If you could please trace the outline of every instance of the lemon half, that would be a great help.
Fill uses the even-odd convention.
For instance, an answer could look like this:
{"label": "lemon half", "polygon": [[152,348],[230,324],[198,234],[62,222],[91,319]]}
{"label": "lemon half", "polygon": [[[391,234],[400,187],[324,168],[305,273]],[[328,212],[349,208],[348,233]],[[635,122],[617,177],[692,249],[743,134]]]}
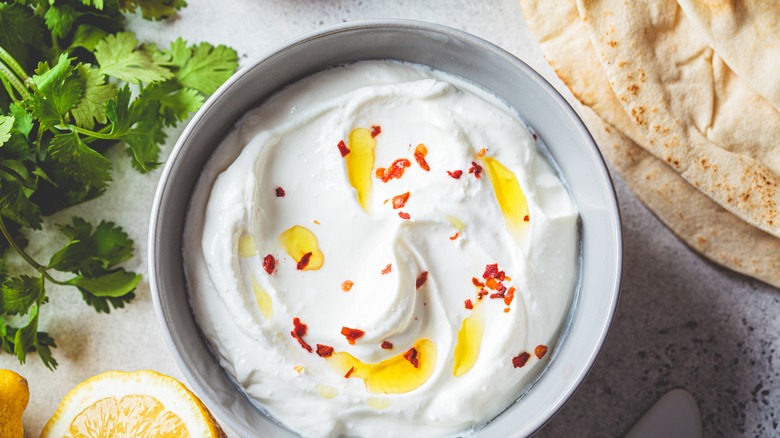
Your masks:
{"label": "lemon half", "polygon": [[112,371],[97,375],[79,384],[67,394],[41,433],[41,438],[52,437],[94,438],[101,437],[129,438],[134,437],[227,437],[203,403],[179,381],[171,377],[152,371],[145,370],[133,372]]}

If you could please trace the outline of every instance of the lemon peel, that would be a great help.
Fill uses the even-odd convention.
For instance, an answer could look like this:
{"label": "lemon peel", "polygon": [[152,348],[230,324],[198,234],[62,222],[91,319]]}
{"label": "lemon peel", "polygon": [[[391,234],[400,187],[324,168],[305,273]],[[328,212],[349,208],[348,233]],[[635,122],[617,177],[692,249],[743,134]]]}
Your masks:
{"label": "lemon peel", "polygon": [[149,370],[131,372],[111,371],[97,375],[79,384],[66,395],[41,433],[41,438],[53,437],[115,437],[120,438],[136,436],[155,437],[226,437],[225,433],[202,402],[177,379]]}

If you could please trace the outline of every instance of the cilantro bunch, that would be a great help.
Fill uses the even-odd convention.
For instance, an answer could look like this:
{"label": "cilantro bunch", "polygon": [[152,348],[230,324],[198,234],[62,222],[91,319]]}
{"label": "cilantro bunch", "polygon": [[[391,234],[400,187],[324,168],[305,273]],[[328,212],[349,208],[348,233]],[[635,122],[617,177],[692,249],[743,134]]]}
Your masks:
{"label": "cilantro bunch", "polygon": [[[57,227],[69,242],[52,253],[48,261],[35,260],[24,251],[30,231],[41,229],[45,216],[102,195],[111,179],[111,164],[105,154],[109,147],[123,143],[133,167],[144,174],[159,166],[160,145],[166,140],[165,129],[185,119],[237,69],[237,52],[227,47],[203,43],[191,46],[179,38],[163,50],[152,44],[141,44],[132,33],[125,31],[125,13],[141,13],[144,18],[155,20],[168,17],[186,4],[181,0],[0,0],[0,193],[0,348],[25,363],[26,353],[35,351],[50,370],[58,365],[50,350],[57,346],[50,335],[37,329],[42,307],[47,303],[46,288],[48,283],[76,287],[86,303],[99,312],[109,312],[111,308],[120,308],[132,299],[141,277],[118,266],[133,256],[133,240],[117,225],[104,221],[95,226],[79,218]],[[9,254],[15,251],[26,264],[12,269],[7,261]]]}

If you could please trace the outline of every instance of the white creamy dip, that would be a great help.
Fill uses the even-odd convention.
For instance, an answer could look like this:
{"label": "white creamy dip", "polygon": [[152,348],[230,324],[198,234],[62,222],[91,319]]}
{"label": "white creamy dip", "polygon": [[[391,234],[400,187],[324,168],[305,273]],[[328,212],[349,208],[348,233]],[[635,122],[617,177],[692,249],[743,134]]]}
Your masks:
{"label": "white creamy dip", "polygon": [[196,188],[188,217],[184,251],[191,303],[201,329],[219,355],[224,369],[278,421],[303,436],[440,436],[467,433],[489,421],[514,402],[544,369],[569,309],[577,276],[577,212],[564,186],[536,148],[534,138],[516,113],[494,96],[458,78],[419,66],[387,61],[368,61],[324,71],[293,84],[245,116],[215,153]]}

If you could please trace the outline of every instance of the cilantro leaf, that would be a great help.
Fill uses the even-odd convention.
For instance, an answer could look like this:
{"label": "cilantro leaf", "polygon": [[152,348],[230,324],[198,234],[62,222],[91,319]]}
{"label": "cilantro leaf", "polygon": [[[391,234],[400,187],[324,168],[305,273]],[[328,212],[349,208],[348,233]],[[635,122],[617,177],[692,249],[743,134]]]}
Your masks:
{"label": "cilantro leaf", "polygon": [[51,31],[53,36],[60,38],[65,37],[70,31],[74,22],[81,14],[70,5],[66,4],[59,6],[56,4],[51,4],[46,12],[44,16],[45,24]]}
{"label": "cilantro leaf", "polygon": [[17,130],[27,139],[29,139],[29,135],[33,127],[33,116],[21,105],[14,103],[9,106],[10,114],[15,117],[14,128]]}
{"label": "cilantro leaf", "polygon": [[130,119],[130,113],[129,109],[130,105],[131,93],[128,86],[126,85],[119,89],[116,98],[109,100],[106,105],[106,115],[111,124],[111,134],[118,136],[130,130],[132,123]]}
{"label": "cilantro leaf", "polygon": [[100,276],[92,277],[77,276],[68,281],[68,284],[78,287],[81,291],[95,297],[116,298],[122,297],[133,291],[140,281],[141,276],[132,272],[128,272],[120,268],[109,272]]}
{"label": "cilantro leaf", "polygon": [[92,226],[81,218],[74,217],[71,224],[59,226],[60,230],[71,241],[51,257],[48,268],[77,273],[76,277],[71,278],[67,283],[78,288],[87,304],[94,307],[98,312],[110,312],[110,306],[120,308],[134,297],[133,292],[142,278],[139,275],[114,266],[131,258],[133,253],[133,242],[121,228],[110,222],[102,222],[93,230]]}
{"label": "cilantro leaf", "polygon": [[109,34],[104,30],[90,24],[81,24],[76,26],[76,29],[69,47],[68,46],[68,51],[80,47],[92,52],[100,41],[104,39]]}
{"label": "cilantro leaf", "polygon": [[11,137],[11,130],[13,127],[15,121],[15,117],[11,116],[6,116],[0,115],[0,146],[6,143]]}
{"label": "cilantro leaf", "polygon": [[23,275],[18,277],[7,278],[0,287],[0,313],[4,313],[10,315],[25,314],[33,304],[43,299],[43,286],[41,278],[32,277],[27,275]]}
{"label": "cilantro leaf", "polygon": [[36,338],[38,323],[38,318],[39,308],[37,304],[34,304],[29,312],[28,321],[26,325],[16,330],[13,341],[14,345],[14,351],[19,361],[23,364],[25,361],[27,351],[35,351]]}
{"label": "cilantro leaf", "polygon": [[134,38],[132,33],[126,32],[120,32],[106,37],[96,45],[94,55],[100,67],[100,73],[131,83],[149,82],[169,79],[173,75],[169,70],[154,63],[148,53],[138,48],[138,41]]}
{"label": "cilantro leaf", "polygon": [[88,6],[93,5],[96,9],[101,10],[103,9],[104,5],[103,0],[80,0],[83,4]]}
{"label": "cilantro leaf", "polygon": [[105,76],[96,69],[92,68],[90,64],[78,64],[75,69],[78,75],[85,84],[85,93],[78,105],[70,111],[77,125],[89,129],[93,129],[96,121],[101,124],[105,124],[107,121],[105,109],[105,103],[109,100],[116,96],[117,90],[115,86],[110,84],[105,84]]}
{"label": "cilantro leaf", "polygon": [[31,8],[16,4],[9,4],[5,2],[0,3],[0,45],[15,59],[24,67],[29,67],[32,60],[32,54],[29,48],[39,46],[42,41],[41,22],[39,18],[35,16]]}
{"label": "cilantro leaf", "polygon": [[59,134],[54,136],[48,149],[52,159],[62,165],[64,169],[76,179],[94,187],[104,187],[111,178],[109,171],[112,165],[107,158],[85,144],[75,131],[68,134]]}
{"label": "cilantro leaf", "polygon": [[162,130],[162,125],[157,118],[155,113],[155,120],[148,123],[143,123],[120,137],[129,145],[128,153],[133,159],[133,167],[137,170],[143,173],[149,172],[157,168],[161,163],[158,161],[160,150],[159,144],[165,141],[165,134]]}
{"label": "cilantro leaf", "polygon": [[[52,357],[51,348],[57,347],[53,340],[46,332],[37,332],[39,315],[39,304],[35,303],[32,307],[26,325],[18,329],[11,327],[4,327],[7,332],[5,337],[13,339],[13,350],[21,364],[25,364],[27,352],[37,352],[42,360],[45,366],[51,370],[57,367],[57,361]],[[3,348],[6,347],[4,342]],[[43,287],[41,281],[41,288]]]}
{"label": "cilantro leaf", "polygon": [[113,223],[102,221],[92,233],[92,226],[81,218],[73,217],[71,225],[60,225],[59,228],[64,235],[69,238],[70,242],[51,257],[48,267],[61,271],[65,271],[77,273],[81,272],[93,276],[101,273],[132,257],[134,247],[133,242],[124,231]]}
{"label": "cilantro leaf", "polygon": [[111,307],[115,309],[123,308],[125,304],[131,301],[135,296],[134,292],[131,292],[125,295],[118,297],[102,297],[91,294],[82,289],[79,289],[86,304],[94,308],[97,312],[104,313],[110,313]]}
{"label": "cilantro leaf", "polygon": [[130,89],[126,86],[119,90],[117,98],[108,102],[106,110],[107,117],[112,124],[111,133],[127,143],[129,155],[133,158],[133,167],[142,172],[148,172],[159,166],[158,159],[160,150],[159,145],[165,141],[162,121],[159,116],[161,106],[161,102],[154,99],[151,94],[144,98],[137,98],[130,104]]}
{"label": "cilantro leaf", "polygon": [[53,338],[48,333],[39,331],[36,335],[35,350],[46,367],[51,370],[55,369],[57,365],[57,361],[52,356],[51,348],[56,348],[56,344]]}
{"label": "cilantro leaf", "polygon": [[153,20],[159,20],[174,15],[178,9],[186,6],[186,0],[119,0],[120,8],[124,11],[132,13],[136,11],[140,7],[143,18]]}
{"label": "cilantro leaf", "polygon": [[[69,241],[51,255],[46,267],[25,252],[27,229],[42,227],[42,217],[103,194],[110,178],[111,164],[103,154],[116,143],[125,142],[135,168],[144,173],[159,165],[160,147],[167,137],[164,128],[185,120],[237,67],[235,51],[223,46],[214,47],[206,43],[188,47],[182,38],[175,41],[168,50],[161,50],[154,44],[140,44],[133,34],[125,31],[125,13],[140,12],[145,18],[160,19],[173,15],[185,4],[184,0],[0,0],[0,46],[8,52],[3,54],[4,69],[0,74],[0,223],[5,238],[0,238],[0,350],[15,355],[23,364],[28,353],[35,351],[46,366],[53,369],[58,364],[52,356],[55,340],[46,332],[38,331],[41,307],[47,302],[44,286],[52,270],[71,273],[70,279],[61,283],[77,288],[86,303],[100,313],[121,307],[134,298],[141,276],[118,266],[133,256],[133,242],[121,228],[105,220],[95,227],[78,218],[59,228]],[[39,273],[40,277],[19,274],[5,262],[10,249],[17,253]],[[137,93],[131,92],[128,83],[137,84]]]}
{"label": "cilantro leaf", "polygon": [[0,214],[10,219],[19,224],[35,229],[40,229],[42,221],[40,209],[37,205],[30,201],[23,185],[17,181],[9,180],[0,180]]}
{"label": "cilantro leaf", "polygon": [[163,82],[158,82],[150,84],[141,91],[136,102],[150,102],[155,103],[155,105],[145,104],[144,109],[136,104],[136,112],[141,112],[151,110],[159,102],[159,112],[163,119],[165,126],[174,126],[176,123],[187,119],[190,113],[198,110],[202,105],[204,101],[203,95],[195,89],[187,88],[182,88],[180,84],[174,80],[170,80]]}
{"label": "cilantro leaf", "polygon": [[32,95],[30,99],[26,101],[34,117],[39,119],[44,128],[47,129],[63,122],[66,113],[79,103],[84,89],[84,85],[78,76],[73,74],[75,68],[70,65],[71,61],[67,54],[62,54],[54,67],[50,69],[47,63],[41,63],[36,71],[37,73],[32,79],[41,93]]}
{"label": "cilantro leaf", "polygon": [[177,79],[183,86],[196,89],[205,94],[212,94],[224,82],[230,77],[237,67],[237,54],[234,50],[223,45],[213,46],[207,43],[202,43],[196,46],[188,47],[183,39],[179,38],[172,43],[169,51],[173,64],[179,67],[175,74]]}

